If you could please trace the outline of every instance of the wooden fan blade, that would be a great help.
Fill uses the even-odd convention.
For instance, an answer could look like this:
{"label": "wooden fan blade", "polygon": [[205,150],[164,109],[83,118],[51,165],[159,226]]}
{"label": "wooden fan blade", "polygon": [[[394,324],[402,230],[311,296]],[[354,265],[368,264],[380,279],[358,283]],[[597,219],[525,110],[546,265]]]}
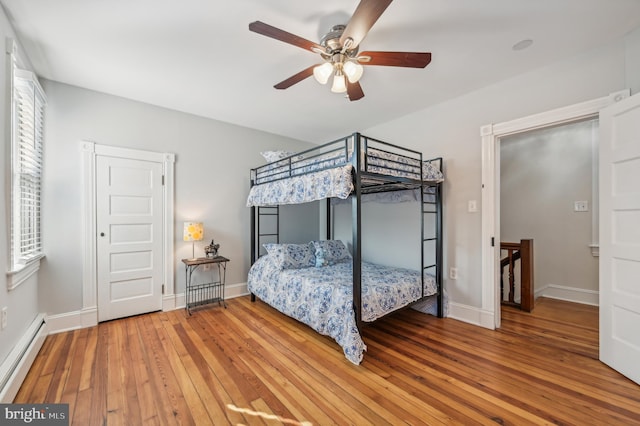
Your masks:
{"label": "wooden fan blade", "polygon": [[324,50],[322,47],[315,43],[303,38],[290,33],[267,24],[260,21],[256,21],[249,24],[249,30],[265,36],[273,38],[277,40],[285,42],[304,49],[309,50],[315,53],[318,49],[322,51]]}
{"label": "wooden fan blade", "polygon": [[313,75],[313,70],[318,64],[309,67],[275,85],[274,87],[277,89],[286,89],[290,87],[295,84],[296,84],[312,75]]}
{"label": "wooden fan blade", "polygon": [[359,82],[351,83],[350,83],[347,78],[346,82],[347,84],[347,93],[350,101],[355,101],[360,99],[364,97],[364,93],[361,86]]}
{"label": "wooden fan blade", "polygon": [[361,0],[354,13],[348,23],[340,39],[342,47],[349,38],[353,40],[347,49],[352,49],[359,45],[362,40],[364,39],[371,28],[393,0]]}
{"label": "wooden fan blade", "polygon": [[369,65],[392,66],[401,67],[424,68],[431,62],[431,53],[421,52],[395,52],[373,51],[366,51],[358,54],[358,58],[363,57],[370,57],[369,61],[363,60],[359,62],[363,65]]}

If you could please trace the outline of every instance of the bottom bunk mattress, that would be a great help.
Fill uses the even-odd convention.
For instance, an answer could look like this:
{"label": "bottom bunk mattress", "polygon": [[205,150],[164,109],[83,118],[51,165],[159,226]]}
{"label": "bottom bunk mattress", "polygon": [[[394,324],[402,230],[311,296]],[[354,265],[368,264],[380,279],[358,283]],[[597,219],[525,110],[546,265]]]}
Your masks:
{"label": "bottom bunk mattress", "polygon": [[[248,278],[248,290],[262,300],[281,312],[306,324],[321,334],[330,336],[341,346],[347,359],[355,364],[360,364],[366,347],[357,328],[353,306],[352,261],[317,267],[312,266],[298,269],[281,269],[271,255],[265,255],[256,261],[249,271]],[[362,320],[368,322],[372,322],[388,313],[408,305],[422,298],[420,272],[407,269],[394,268],[362,262]],[[426,297],[434,294],[438,291],[435,278],[431,275],[425,273],[424,284]]]}

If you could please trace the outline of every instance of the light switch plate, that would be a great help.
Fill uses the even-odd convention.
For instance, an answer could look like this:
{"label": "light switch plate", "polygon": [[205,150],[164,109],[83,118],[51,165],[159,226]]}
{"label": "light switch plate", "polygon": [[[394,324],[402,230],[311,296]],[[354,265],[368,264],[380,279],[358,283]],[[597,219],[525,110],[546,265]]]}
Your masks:
{"label": "light switch plate", "polygon": [[588,201],[575,201],[574,204],[574,211],[577,212],[589,212]]}

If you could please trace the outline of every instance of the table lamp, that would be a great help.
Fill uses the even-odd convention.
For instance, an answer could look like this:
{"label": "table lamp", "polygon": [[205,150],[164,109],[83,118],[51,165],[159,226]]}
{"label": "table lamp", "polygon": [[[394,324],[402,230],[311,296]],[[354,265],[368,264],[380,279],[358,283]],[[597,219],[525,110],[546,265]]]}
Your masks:
{"label": "table lamp", "polygon": [[191,241],[192,243],[192,260],[196,259],[195,254],[195,241],[201,241],[203,238],[203,224],[200,222],[184,222],[183,233],[183,240],[186,242]]}

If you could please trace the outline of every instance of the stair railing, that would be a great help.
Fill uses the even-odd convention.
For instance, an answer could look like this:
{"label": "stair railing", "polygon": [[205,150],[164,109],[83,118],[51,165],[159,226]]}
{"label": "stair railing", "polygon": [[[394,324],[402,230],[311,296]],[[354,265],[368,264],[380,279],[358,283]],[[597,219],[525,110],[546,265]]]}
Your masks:
{"label": "stair railing", "polygon": [[[507,256],[501,259],[500,265],[501,269],[501,304],[515,306],[526,312],[531,312],[534,305],[534,286],[533,263],[533,239],[522,239],[520,243],[504,242],[500,242],[500,249],[507,252]],[[516,279],[514,271],[515,271],[516,261],[520,261],[520,303],[515,300],[515,284]],[[507,267],[509,290],[507,301],[504,297],[504,281],[505,269]]]}

